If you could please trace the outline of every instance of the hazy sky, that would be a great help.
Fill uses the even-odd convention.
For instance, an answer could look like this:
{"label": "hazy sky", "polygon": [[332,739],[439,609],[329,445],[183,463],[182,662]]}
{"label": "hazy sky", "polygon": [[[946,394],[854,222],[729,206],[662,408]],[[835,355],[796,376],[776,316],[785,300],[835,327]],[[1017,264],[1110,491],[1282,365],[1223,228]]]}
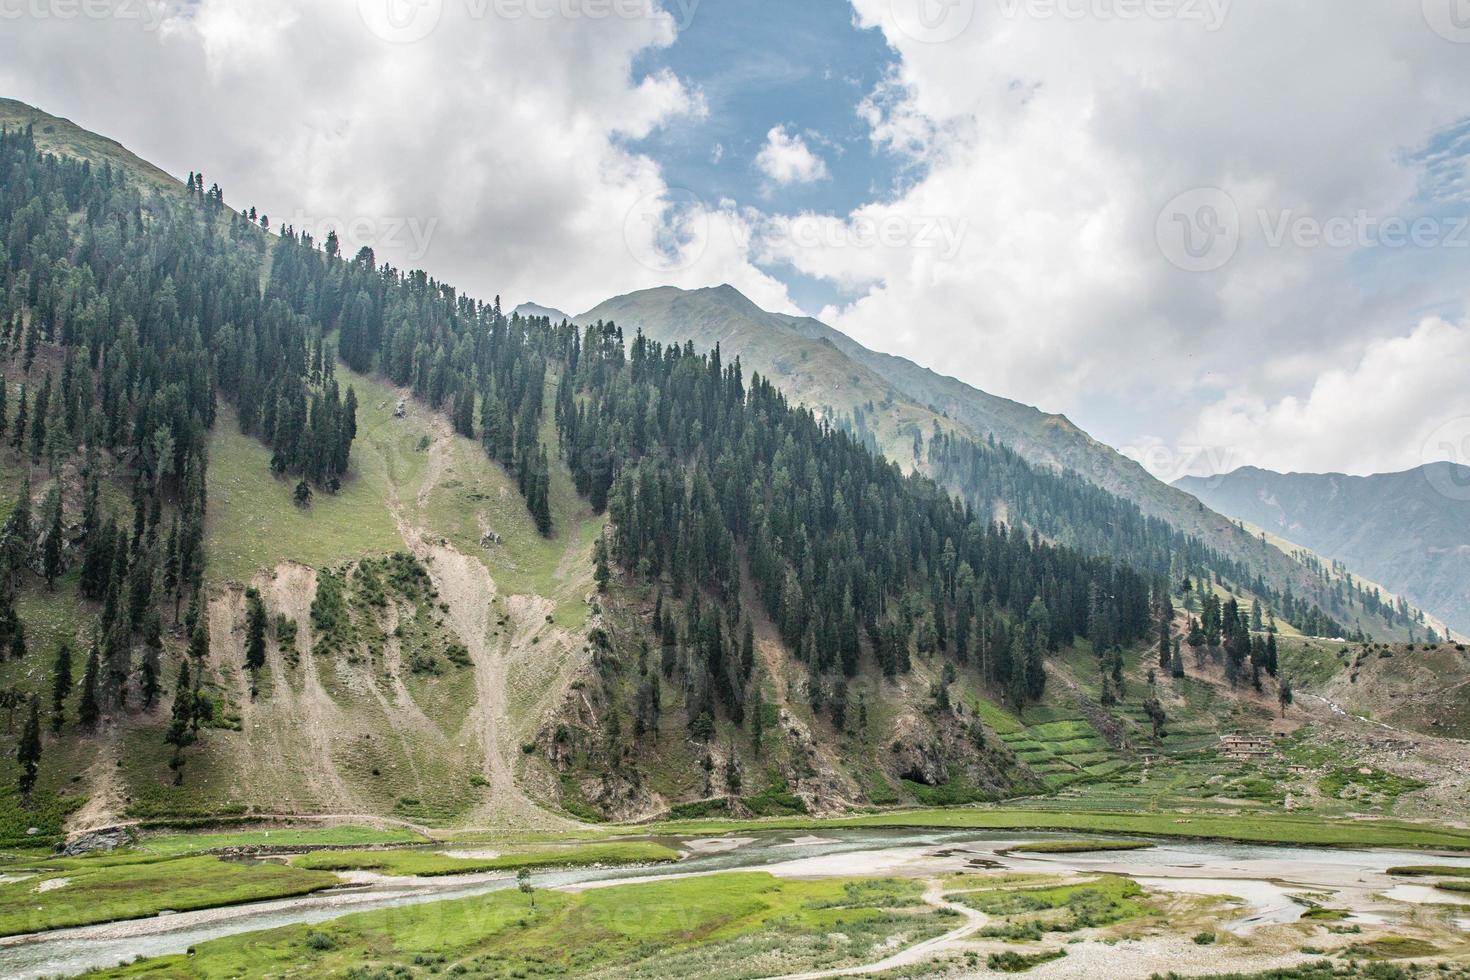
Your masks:
{"label": "hazy sky", "polygon": [[1280,469],[1369,472],[1470,455],[1470,179],[1470,0],[743,0],[0,0],[0,91],[109,135],[178,175],[202,169],[236,207],[258,206],[277,224],[342,228],[349,241],[511,305],[529,298],[577,313],[612,295],[648,286],[734,284],[767,308],[816,314],[871,347],[900,354],[994,392],[1060,412],[1169,477],[1254,464]]}

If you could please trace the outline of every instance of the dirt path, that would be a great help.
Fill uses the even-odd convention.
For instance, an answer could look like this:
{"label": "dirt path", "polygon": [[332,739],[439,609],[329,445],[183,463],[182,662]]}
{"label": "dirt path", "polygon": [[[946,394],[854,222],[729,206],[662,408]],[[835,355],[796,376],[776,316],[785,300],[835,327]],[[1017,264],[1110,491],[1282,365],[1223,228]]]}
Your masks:
{"label": "dirt path", "polygon": [[942,935],[915,944],[879,960],[862,965],[785,975],[769,980],[826,980],[839,977],[876,974],[920,964],[937,955],[950,951],[960,942],[980,930],[990,920],[987,915],[962,904],[949,901],[943,897],[941,882],[930,880],[922,897],[927,904],[937,909],[947,909],[965,917],[964,924]]}
{"label": "dirt path", "polygon": [[126,793],[119,775],[116,738],[96,738],[96,756],[85,774],[88,795],[85,804],[66,821],[67,832],[77,832],[104,828],[113,824],[117,815],[124,811],[126,804]]}
{"label": "dirt path", "polygon": [[[316,589],[317,571],[304,565],[284,563],[277,567],[268,584],[273,609],[296,622],[298,650],[302,671],[302,682],[299,694],[294,692],[288,708],[302,720],[297,731],[304,731],[310,743],[312,756],[317,761],[310,780],[319,800],[328,806],[345,809],[355,808],[356,799],[337,767],[332,752],[333,735],[342,729],[335,721],[337,706],[321,683],[313,650],[310,608]],[[283,662],[276,676],[279,685],[290,687]]]}
{"label": "dirt path", "polygon": [[476,811],[475,820],[493,825],[574,827],[578,825],[547,812],[523,793],[515,779],[512,753],[519,749],[507,711],[510,651],[492,638],[492,605],[498,591],[485,565],[478,558],[466,555],[424,526],[420,517],[447,468],[452,432],[443,418],[431,417],[431,441],[425,473],[414,497],[414,513],[405,507],[396,487],[388,500],[400,535],[411,550],[426,567],[442,602],[448,607],[447,620],[468,651],[474,670],[476,697],[465,724],[482,748],[483,774],[489,785],[485,804]]}

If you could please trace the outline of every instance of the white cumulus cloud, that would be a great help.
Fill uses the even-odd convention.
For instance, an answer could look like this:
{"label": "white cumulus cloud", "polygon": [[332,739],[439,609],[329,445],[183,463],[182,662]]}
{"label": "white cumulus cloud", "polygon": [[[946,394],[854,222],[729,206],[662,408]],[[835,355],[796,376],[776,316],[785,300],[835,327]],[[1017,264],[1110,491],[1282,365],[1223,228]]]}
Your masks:
{"label": "white cumulus cloud", "polygon": [[766,142],[758,154],[755,161],[757,168],[778,186],[809,183],[827,178],[829,174],[825,161],[811,151],[802,135],[788,133],[784,126],[776,126],[769,131]]}

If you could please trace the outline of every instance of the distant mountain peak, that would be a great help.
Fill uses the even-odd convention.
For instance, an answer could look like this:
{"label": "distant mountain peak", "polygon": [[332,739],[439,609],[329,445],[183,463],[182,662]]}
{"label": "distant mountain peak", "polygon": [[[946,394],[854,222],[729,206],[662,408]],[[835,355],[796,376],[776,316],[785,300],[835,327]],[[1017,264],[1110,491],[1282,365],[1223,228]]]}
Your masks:
{"label": "distant mountain peak", "polygon": [[1281,473],[1249,465],[1220,476],[1182,478],[1173,485],[1195,496],[1208,507],[1261,528],[1326,557],[1337,560],[1448,623],[1457,631],[1470,632],[1470,511],[1461,488],[1470,488],[1470,468],[1438,461],[1400,472],[1357,476],[1334,473]]}
{"label": "distant mountain peak", "polygon": [[554,323],[559,323],[565,320],[572,320],[571,316],[556,308],[541,305],[534,302],[527,301],[520,304],[511,312],[526,318],[548,318]]}
{"label": "distant mountain peak", "polygon": [[922,471],[928,460],[914,449],[916,434],[927,440],[935,427],[979,441],[995,438],[1031,464],[1055,471],[1069,470],[1256,569],[1278,583],[1297,578],[1298,591],[1306,587],[1300,571],[1285,554],[1262,555],[1259,544],[1225,518],[1200,506],[1196,499],[1155,479],[1142,466],[1092,437],[1064,416],[981,390],[906,359],[868,349],[854,339],[814,318],[765,311],[729,283],[691,291],[667,286],[628,293],[609,300],[573,319],[580,325],[613,320],[630,336],[636,331],[664,345],[691,342],[698,351],[720,345],[726,358],[739,357],[743,367],[772,381],[796,401],[827,417],[851,419],[888,458]]}

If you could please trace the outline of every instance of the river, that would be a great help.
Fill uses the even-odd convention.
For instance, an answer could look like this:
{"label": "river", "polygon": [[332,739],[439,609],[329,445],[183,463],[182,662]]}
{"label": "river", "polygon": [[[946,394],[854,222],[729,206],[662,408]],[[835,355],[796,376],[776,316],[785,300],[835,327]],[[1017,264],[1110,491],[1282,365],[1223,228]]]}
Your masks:
{"label": "river", "polygon": [[[757,869],[792,877],[885,875],[928,876],[972,868],[995,867],[1062,874],[1110,872],[1130,875],[1148,889],[1236,897],[1240,914],[1223,927],[1242,936],[1264,924],[1296,921],[1305,909],[1292,895],[1332,893],[1335,906],[1353,910],[1365,924],[1404,911],[1392,891],[1405,883],[1384,873],[1391,865],[1433,863],[1470,867],[1470,856],[1432,857],[1422,852],[1322,849],[1201,842],[1158,841],[1148,850],[1070,854],[1000,854],[1018,843],[1048,839],[1076,839],[1084,835],[977,831],[833,830],[814,836],[772,831],[717,838],[657,838],[689,853],[675,866],[579,869],[535,874],[537,889],[578,889],[669,877]],[[17,980],[73,974],[147,957],[180,953],[200,943],[224,936],[288,925],[321,922],[355,912],[469,897],[516,886],[513,876],[498,873],[429,878],[390,878],[355,874],[353,884],[303,897],[182,913],[0,939],[0,974]],[[1439,900],[1450,905],[1457,900],[1442,892]]]}

